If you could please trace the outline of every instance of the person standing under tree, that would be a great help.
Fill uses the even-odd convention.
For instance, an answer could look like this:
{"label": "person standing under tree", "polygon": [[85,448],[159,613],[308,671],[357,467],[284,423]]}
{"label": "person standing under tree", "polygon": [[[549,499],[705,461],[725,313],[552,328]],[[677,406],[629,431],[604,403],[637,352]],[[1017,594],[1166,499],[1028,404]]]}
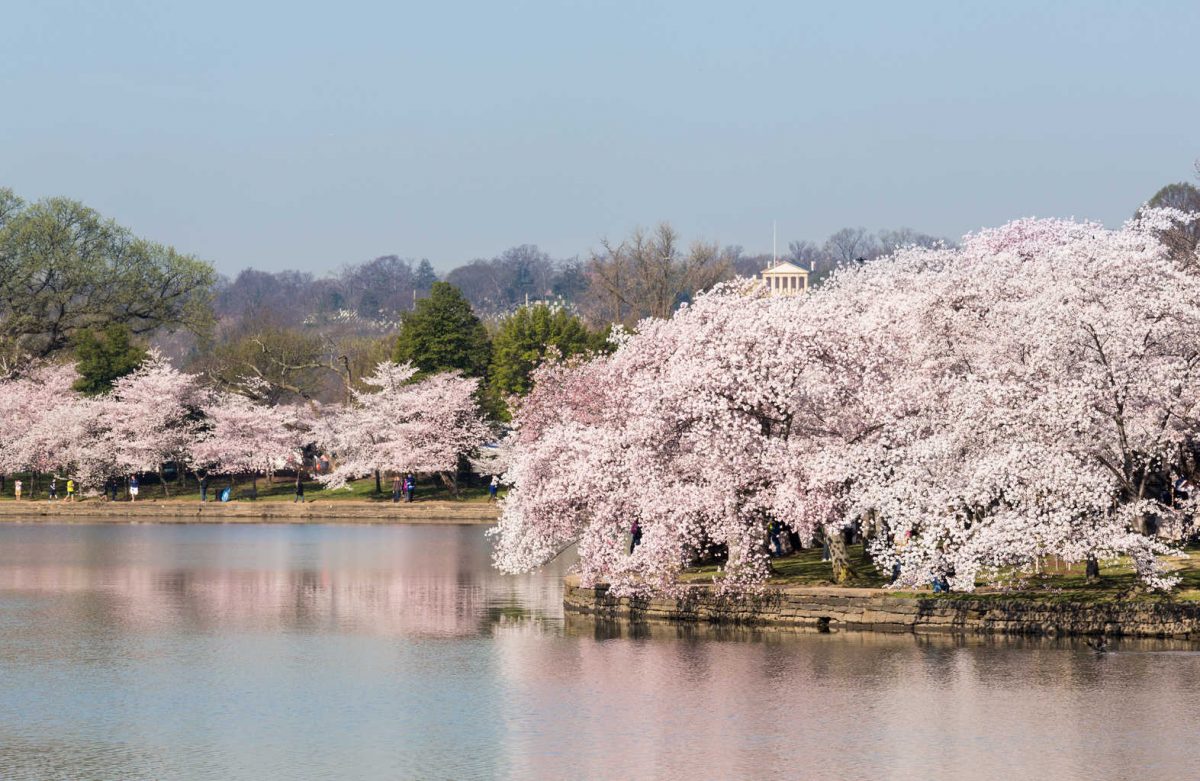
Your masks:
{"label": "person standing under tree", "polygon": [[48,498],[51,500],[57,500],[57,476],[51,476],[49,486],[49,494]]}
{"label": "person standing under tree", "polygon": [[770,542],[774,549],[774,557],[781,557],[783,553],[781,542],[781,531],[779,523],[774,520],[770,520],[768,527],[768,534]]}
{"label": "person standing under tree", "polygon": [[72,478],[68,478],[66,482],[66,491],[67,495],[66,497],[67,501],[72,502],[75,500],[75,482]]}
{"label": "person standing under tree", "polygon": [[304,492],[303,473],[299,469],[297,472],[295,484],[295,494],[293,502],[305,503]]}
{"label": "person standing under tree", "polygon": [[493,502],[497,501],[497,497],[499,484],[499,480],[497,475],[493,475],[489,484],[489,501]]}
{"label": "person standing under tree", "polygon": [[402,492],[402,481],[398,472],[393,474],[392,483],[392,499],[393,503],[398,503]]}
{"label": "person standing under tree", "polygon": [[14,485],[15,499],[19,501],[21,499],[22,487],[22,481],[18,479],[14,481]]}
{"label": "person standing under tree", "polygon": [[642,537],[642,532],[640,524],[637,520],[634,520],[631,529],[631,534],[630,555],[632,555],[637,546],[640,544]]}
{"label": "person standing under tree", "polygon": [[131,502],[135,501],[140,489],[140,485],[136,475],[130,475],[129,480],[129,488],[130,500]]}
{"label": "person standing under tree", "polygon": [[415,477],[411,472],[406,475],[405,482],[406,502],[410,503],[413,501],[415,492]]}

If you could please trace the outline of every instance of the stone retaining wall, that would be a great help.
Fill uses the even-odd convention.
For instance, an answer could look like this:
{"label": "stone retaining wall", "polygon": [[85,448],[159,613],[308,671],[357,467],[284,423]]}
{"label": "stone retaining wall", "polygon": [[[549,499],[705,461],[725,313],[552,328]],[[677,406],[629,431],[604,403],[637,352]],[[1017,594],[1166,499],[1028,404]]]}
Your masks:
{"label": "stone retaining wall", "polygon": [[1058,636],[1095,635],[1200,639],[1200,605],[1191,602],[1139,601],[1075,603],[993,595],[973,598],[962,596],[907,596],[879,589],[837,588],[769,588],[763,595],[743,598],[716,597],[708,587],[692,586],[682,599],[617,599],[607,594],[607,587],[581,588],[573,575],[565,580],[564,607],[569,611],[589,613],[606,618],[806,627],[835,631],[839,629],[903,632],[952,632]]}

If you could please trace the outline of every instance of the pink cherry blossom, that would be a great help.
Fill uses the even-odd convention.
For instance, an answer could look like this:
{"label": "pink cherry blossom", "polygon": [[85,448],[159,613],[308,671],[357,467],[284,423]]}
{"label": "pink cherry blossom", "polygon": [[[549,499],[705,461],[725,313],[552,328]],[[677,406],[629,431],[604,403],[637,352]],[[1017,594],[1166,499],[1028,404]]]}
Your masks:
{"label": "pink cherry blossom", "polygon": [[[713,544],[729,550],[722,589],[757,588],[769,573],[763,531],[772,518],[807,538],[855,525],[865,530],[878,566],[886,573],[899,564],[901,586],[915,586],[941,576],[962,590],[1035,568],[1050,555],[1070,562],[1130,555],[1148,586],[1170,586],[1157,558],[1182,534],[1194,510],[1169,496],[1172,475],[1195,470],[1200,330],[1200,280],[1171,260],[1155,237],[1152,213],[1118,230],[1064,220],[1023,220],[966,238],[960,248],[908,248],[864,267],[844,270],[807,297],[772,298],[741,283],[719,286],[666,320],[644,320],[633,334],[618,334],[615,355],[541,368],[533,392],[517,407],[515,453],[506,479],[513,484],[496,531],[498,566],[515,571],[533,568],[577,540],[584,583],[607,581],[617,594],[671,590],[682,567]],[[629,531],[637,523],[642,543],[630,554]]]}
{"label": "pink cherry blossom", "polygon": [[409,382],[417,371],[410,365],[385,362],[378,365],[374,374],[362,380],[373,390],[352,392],[351,404],[332,408],[317,422],[315,432],[320,444],[336,455],[336,469],[317,478],[330,487],[343,487],[348,481],[378,472],[440,472],[456,470],[460,456],[468,455],[491,438],[491,431],[481,418],[475,398],[478,381],[452,373],[438,374],[415,383]]}
{"label": "pink cherry blossom", "polygon": [[202,429],[189,445],[189,457],[193,468],[220,474],[269,474],[289,466],[298,466],[306,434],[301,425],[302,417],[295,408],[285,405],[270,406],[254,402],[244,396],[227,393],[210,393],[204,404]]}

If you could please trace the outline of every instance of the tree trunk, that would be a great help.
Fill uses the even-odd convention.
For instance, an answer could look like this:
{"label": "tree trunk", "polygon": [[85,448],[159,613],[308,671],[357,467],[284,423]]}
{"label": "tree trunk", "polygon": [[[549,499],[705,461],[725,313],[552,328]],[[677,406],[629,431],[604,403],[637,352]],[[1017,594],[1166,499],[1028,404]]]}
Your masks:
{"label": "tree trunk", "polygon": [[1100,579],[1100,569],[1098,561],[1095,557],[1089,556],[1086,561],[1085,575],[1087,583],[1098,583]]}
{"label": "tree trunk", "polygon": [[381,473],[379,469],[376,469],[374,473],[375,479],[375,494],[382,494]]}
{"label": "tree trunk", "polygon": [[840,530],[825,529],[825,534],[829,551],[834,583],[843,584],[857,576],[850,564],[844,537]]}
{"label": "tree trunk", "polygon": [[251,499],[256,501],[257,497],[257,474],[252,472],[252,486]]}

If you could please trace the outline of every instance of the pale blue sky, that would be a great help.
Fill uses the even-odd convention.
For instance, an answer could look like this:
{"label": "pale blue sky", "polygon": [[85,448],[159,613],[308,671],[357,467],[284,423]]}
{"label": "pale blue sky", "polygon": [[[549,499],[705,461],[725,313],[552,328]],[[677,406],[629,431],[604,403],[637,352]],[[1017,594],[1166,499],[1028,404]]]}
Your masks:
{"label": "pale blue sky", "polygon": [[59,194],[78,198],[145,235],[207,258],[226,274],[247,266],[323,271],[383,254],[430,258],[439,270],[522,243],[536,243],[558,257],[584,253],[604,236],[621,237],[634,225],[669,220],[685,235],[770,252],[772,220],[778,220],[780,239],[821,239],[842,225],[912,228],[950,236],[1022,216],[1079,216],[1117,224],[1164,183],[1189,179],[1200,150],[1200,2],[843,3],[587,2],[428,3],[8,2],[0,18],[0,182],[27,198]]}

